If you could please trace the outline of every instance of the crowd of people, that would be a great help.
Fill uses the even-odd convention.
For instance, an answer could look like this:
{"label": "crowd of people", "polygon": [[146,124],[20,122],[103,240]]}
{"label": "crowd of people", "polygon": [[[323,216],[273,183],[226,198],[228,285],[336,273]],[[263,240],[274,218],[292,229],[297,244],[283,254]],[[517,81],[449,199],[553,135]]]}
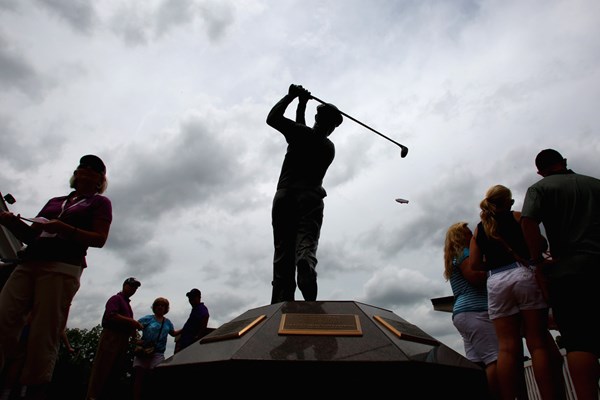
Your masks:
{"label": "crowd of people", "polygon": [[[19,262],[4,283],[0,292],[0,396],[4,398],[47,399],[61,342],[69,352],[74,352],[66,335],[66,325],[72,301],[80,286],[80,277],[87,266],[86,255],[89,247],[102,248],[107,240],[112,220],[112,204],[109,198],[103,195],[108,186],[105,164],[97,155],[87,154],[82,157],[69,180],[71,190],[68,194],[50,198],[33,219],[27,219],[8,211],[0,211],[0,223],[25,245],[19,252]],[[116,378],[126,366],[126,356],[131,343],[153,343],[153,351],[146,356],[134,356],[134,393],[136,399],[141,398],[141,387],[149,372],[164,359],[167,335],[185,337],[187,346],[206,332],[209,315],[206,307],[200,300],[200,291],[194,287],[187,295],[193,308],[189,318],[182,329],[175,330],[173,324],[164,316],[169,310],[169,301],[159,296],[152,305],[153,314],[135,320],[129,300],[142,284],[131,276],[123,282],[122,290],[107,300],[101,323],[102,329],[94,358],[88,386],[87,399],[110,399]]]}
{"label": "crowd of people", "polygon": [[566,388],[563,372],[563,358],[550,331],[551,327],[558,330],[566,354],[567,366],[578,400],[598,400],[600,373],[600,332],[592,316],[597,314],[600,302],[593,287],[600,275],[600,180],[576,173],[567,168],[566,159],[555,149],[544,149],[536,156],[535,164],[542,179],[528,188],[521,211],[512,210],[514,200],[510,189],[502,185],[491,186],[480,203],[480,220],[472,233],[466,222],[453,223],[447,230],[444,248],[444,278],[449,281],[455,299],[452,320],[463,340],[466,358],[485,367],[491,399],[527,399],[523,384],[523,337],[530,354],[535,381],[542,399],[566,399]]}
{"label": "crowd of people", "polygon": [[151,398],[153,369],[164,360],[169,335],[177,339],[175,352],[178,352],[202,338],[208,331],[209,312],[206,306],[201,300],[201,291],[194,287],[186,295],[192,308],[189,316],[181,329],[176,329],[172,321],[165,316],[169,311],[171,302],[165,297],[156,297],[151,306],[152,313],[135,320],[130,304],[130,299],[142,284],[137,278],[131,277],[123,281],[122,290],[110,297],[106,303],[102,319],[102,330],[95,355],[88,385],[86,400],[119,398],[119,379],[127,369],[129,361],[128,350],[132,342],[135,346],[133,365],[133,400]]}

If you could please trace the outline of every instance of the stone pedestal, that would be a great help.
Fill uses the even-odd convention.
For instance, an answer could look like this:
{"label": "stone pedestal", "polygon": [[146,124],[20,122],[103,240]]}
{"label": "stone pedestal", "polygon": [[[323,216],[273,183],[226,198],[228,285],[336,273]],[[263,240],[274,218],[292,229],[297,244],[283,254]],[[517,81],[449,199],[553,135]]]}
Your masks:
{"label": "stone pedestal", "polygon": [[214,387],[226,394],[259,396],[263,393],[269,396],[323,395],[348,396],[363,393],[425,399],[487,399],[486,375],[482,369],[420,329],[388,310],[352,301],[296,301],[279,303],[250,310],[220,327],[194,344],[167,359],[155,369],[156,392],[166,398],[190,393],[193,398],[205,395],[209,386]]}

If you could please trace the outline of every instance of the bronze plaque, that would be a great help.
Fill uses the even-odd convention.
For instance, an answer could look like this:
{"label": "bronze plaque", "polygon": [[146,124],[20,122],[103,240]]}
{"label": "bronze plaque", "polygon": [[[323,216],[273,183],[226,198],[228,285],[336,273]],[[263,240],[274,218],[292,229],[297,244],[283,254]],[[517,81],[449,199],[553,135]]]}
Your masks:
{"label": "bronze plaque", "polygon": [[404,322],[390,319],[375,315],[373,318],[383,325],[400,339],[407,340],[432,345],[439,345],[439,341],[421,331],[417,326]]}
{"label": "bronze plaque", "polygon": [[344,314],[311,314],[290,313],[282,315],[278,333],[281,335],[325,335],[350,336],[362,336],[362,331],[358,315]]}
{"label": "bronze plaque", "polygon": [[204,343],[224,340],[241,337],[260,322],[266,318],[266,315],[262,315],[238,321],[233,321],[225,324],[201,339],[199,343]]}

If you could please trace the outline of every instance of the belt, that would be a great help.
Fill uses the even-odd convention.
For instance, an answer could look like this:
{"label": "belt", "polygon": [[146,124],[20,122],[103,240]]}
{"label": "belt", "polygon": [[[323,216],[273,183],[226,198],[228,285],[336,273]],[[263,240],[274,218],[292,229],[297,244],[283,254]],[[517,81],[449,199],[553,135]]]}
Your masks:
{"label": "belt", "polygon": [[488,277],[498,273],[516,268],[520,267],[520,264],[517,262],[513,262],[513,263],[500,267],[492,269],[488,271]]}

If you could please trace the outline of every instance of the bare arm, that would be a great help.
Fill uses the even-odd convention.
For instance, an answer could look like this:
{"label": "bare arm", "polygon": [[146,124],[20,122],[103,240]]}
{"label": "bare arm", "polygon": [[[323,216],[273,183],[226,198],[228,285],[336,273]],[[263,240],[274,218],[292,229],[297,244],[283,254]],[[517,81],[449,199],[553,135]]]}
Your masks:
{"label": "bare arm", "polygon": [[470,268],[474,271],[485,271],[483,259],[483,255],[476,241],[476,236],[477,238],[478,230],[476,226],[470,242],[470,255],[468,259],[470,264]]}
{"label": "bare arm", "polygon": [[522,217],[520,221],[521,228],[526,242],[529,250],[530,257],[536,264],[543,261],[543,253],[545,250],[544,246],[545,240],[542,240],[543,237],[540,229],[539,222],[532,218],[528,217]]}
{"label": "bare arm", "polygon": [[66,330],[62,330],[64,331],[61,334],[61,339],[65,347],[69,353],[74,353],[75,351],[75,349],[71,346],[67,335]]}
{"label": "bare arm", "polygon": [[471,285],[476,286],[485,286],[487,278],[487,274],[485,271],[477,270],[472,269],[469,261],[470,257],[463,260],[459,267],[463,276]]}

